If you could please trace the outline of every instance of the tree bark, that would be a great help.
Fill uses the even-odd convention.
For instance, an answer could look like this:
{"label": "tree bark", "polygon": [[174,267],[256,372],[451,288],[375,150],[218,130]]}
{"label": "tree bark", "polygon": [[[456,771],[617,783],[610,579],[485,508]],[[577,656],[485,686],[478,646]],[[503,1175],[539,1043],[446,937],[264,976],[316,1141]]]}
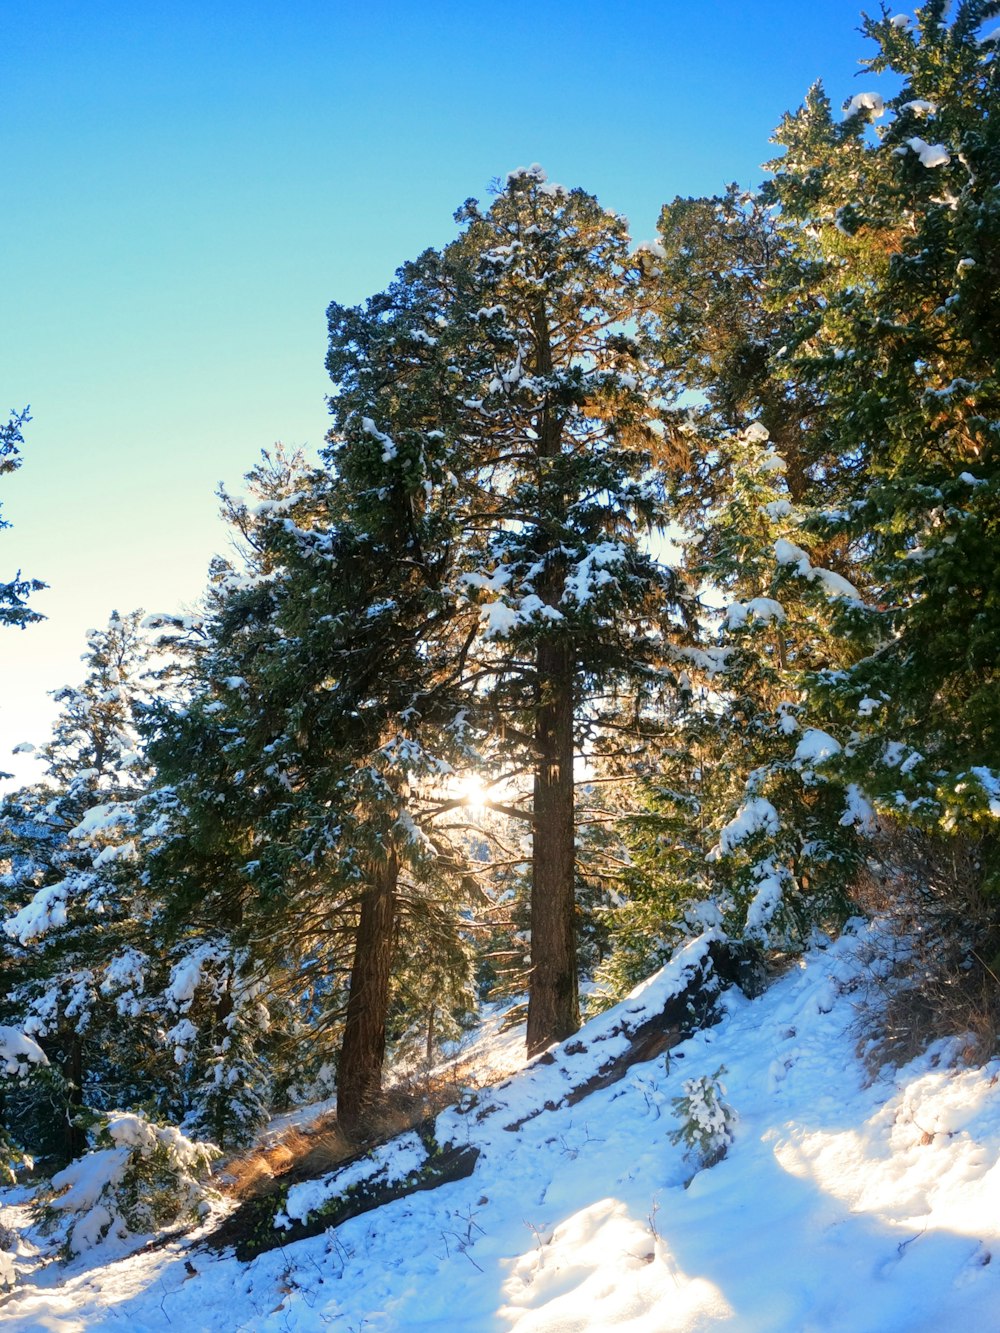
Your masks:
{"label": "tree bark", "polygon": [[73,1160],[87,1151],[88,1144],[85,1130],[78,1125],[75,1118],[84,1105],[83,1088],[83,1047],[81,1037],[72,1031],[69,1035],[69,1046],[66,1064],[66,1074],[69,1087],[69,1096],[66,1111],[65,1138],[65,1149],[69,1159]]}
{"label": "tree bark", "polygon": [[363,1132],[380,1097],[386,1042],[390,973],[396,910],[396,894],[399,864],[395,851],[390,851],[384,859],[374,864],[370,883],[363,895],[352,966],[345,1028],[338,1069],[337,1114],[340,1126],[348,1136]]}
{"label": "tree bark", "polygon": [[[561,634],[542,638],[536,649],[535,749],[531,913],[531,966],[527,1028],[527,1051],[530,1056],[579,1029],[575,917],[575,821],[573,771],[574,743],[574,655],[572,645]],[[558,411],[547,396],[540,415],[536,450],[540,531],[547,518],[565,522],[566,498],[557,475],[551,473],[561,454],[563,422]],[[540,303],[532,318],[535,346],[535,372],[543,376],[553,373],[553,356],[550,325],[544,304]],[[551,560],[538,592],[546,603],[558,605],[564,585],[563,571]]]}
{"label": "tree bark", "polygon": [[535,721],[535,736],[538,758],[535,765],[531,913],[531,966],[526,1048],[530,1056],[575,1032],[580,1025],[576,957],[575,900],[575,831],[573,771],[574,745],[574,677],[571,645],[556,639],[540,642],[537,652],[538,704]]}
{"label": "tree bark", "polygon": [[433,1058],[434,1048],[436,1006],[432,1003],[429,1009],[426,1033],[425,1056],[425,1060],[429,1070]]}

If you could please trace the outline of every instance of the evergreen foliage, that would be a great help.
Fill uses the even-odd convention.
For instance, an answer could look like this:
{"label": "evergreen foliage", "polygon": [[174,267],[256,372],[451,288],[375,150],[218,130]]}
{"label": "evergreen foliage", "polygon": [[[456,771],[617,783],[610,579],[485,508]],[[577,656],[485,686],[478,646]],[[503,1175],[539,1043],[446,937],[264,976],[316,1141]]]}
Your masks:
{"label": "evergreen foliage", "polygon": [[576,763],[584,753],[591,765],[627,768],[645,733],[655,729],[650,710],[678,684],[672,664],[675,642],[683,637],[690,596],[685,580],[652,555],[648,537],[668,522],[667,491],[660,467],[671,458],[659,405],[656,366],[646,361],[637,334],[646,319],[647,290],[622,220],[584,192],[550,185],[539,168],[511,173],[486,212],[470,199],[457,214],[466,231],[443,255],[456,297],[441,334],[460,350],[447,356],[452,398],[443,444],[464,463],[451,503],[456,569],[451,595],[473,611],[464,681],[482,724],[513,760],[508,771],[530,777],[532,792],[517,802],[522,818],[530,813],[532,836],[528,1048],[536,1051],[578,1026]]}
{"label": "evergreen foliage", "polygon": [[[53,692],[61,706],[50,742],[39,751],[47,766],[44,783],[6,797],[0,806],[0,855],[8,868],[0,881],[4,897],[5,979],[2,1016],[39,1041],[50,1063],[27,1092],[8,1096],[8,1114],[16,1120],[20,1136],[38,1152],[74,1155],[83,1145],[83,1131],[76,1118],[84,1107],[106,1108],[129,1099],[166,1095],[153,1016],[143,991],[156,965],[156,944],[151,934],[156,909],[142,887],[136,807],[149,778],[134,722],[145,693],[138,612],[123,617],[113,613],[106,628],[88,634],[85,681]],[[124,1050],[117,1050],[123,1018],[131,1024],[135,1040]]]}
{"label": "evergreen foliage", "polygon": [[[0,625],[13,625],[21,628],[44,617],[27,606],[27,598],[31,592],[43,589],[46,585],[34,579],[24,579],[19,571],[10,582],[0,582]],[[0,426],[0,476],[11,473],[21,466],[20,447],[23,443],[23,427],[30,419],[28,408],[20,412],[11,412],[6,423]],[[10,522],[0,517],[0,529],[8,527]]]}
{"label": "evergreen foliage", "polygon": [[819,85],[776,131],[782,153],[759,197],[730,188],[718,199],[678,200],[666,208],[646,269],[659,290],[656,334],[674,390],[675,431],[691,440],[692,466],[680,495],[690,533],[688,561],[720,606],[719,652],[694,661],[692,707],[681,710],[632,835],[637,883],[628,910],[616,918],[623,982],[663,953],[663,922],[668,941],[706,917],[698,902],[714,901],[728,930],[759,935],[771,945],[796,947],[814,925],[836,925],[859,867],[887,843],[868,840],[877,814],[884,832],[900,821],[978,841],[984,887],[992,883],[997,802],[994,653],[997,634],[991,589],[997,549],[989,539],[997,405],[992,332],[978,325],[996,292],[990,213],[996,168],[996,45],[981,36],[997,5],[961,4],[949,24],[942,6],[926,5],[913,21],[885,16],[864,25],[879,49],[867,67],[897,76],[897,95],[858,94],[839,120]]}
{"label": "evergreen foliage", "polygon": [[[434,588],[402,561],[409,535],[392,529],[399,504],[370,505],[370,531],[344,518],[341,478],[305,473],[297,460],[277,459],[250,476],[257,507],[229,506],[251,552],[246,573],[219,566],[208,617],[200,624],[195,696],[176,709],[160,709],[153,751],[165,783],[156,797],[162,835],[150,872],[169,897],[175,955],[227,958],[226,1012],[217,1014],[214,1046],[223,1059],[212,1079],[213,1097],[250,1096],[264,1072],[220,1073],[234,1056],[233,1015],[247,1009],[240,996],[268,994],[267,1008],[309,1016],[311,1032],[342,1034],[338,1086],[343,1122],[360,1121],[379,1087],[394,976],[410,957],[400,932],[422,936],[441,958],[451,951],[466,964],[455,911],[442,887],[463,865],[448,841],[428,833],[422,792],[452,771],[444,754],[425,745],[427,715],[449,722],[448,679],[425,649],[424,625],[436,617]],[[287,1081],[311,1077],[301,1055],[286,1049]],[[461,728],[452,740],[445,725],[438,739],[454,754],[468,747]],[[224,1141],[233,1141],[217,1110],[206,1124]],[[321,1040],[311,1057],[315,1071],[332,1057]],[[255,1049],[273,1046],[259,1031]],[[188,1008],[189,1035],[199,1026]]]}
{"label": "evergreen foliage", "polygon": [[[865,30],[879,48],[867,67],[895,75],[900,89],[889,101],[856,96],[836,123],[827,100],[816,92],[777,132],[784,151],[765,196],[809,233],[814,255],[785,281],[812,288],[814,310],[790,343],[790,374],[824,395],[824,433],[843,464],[824,484],[809,525],[817,532],[859,553],[872,588],[865,615],[847,631],[858,650],[848,669],[817,678],[814,693],[845,743],[838,768],[864,786],[885,816],[942,828],[981,826],[990,861],[998,743],[996,656],[997,350],[995,336],[998,139],[995,43],[983,41],[980,26],[1000,13],[997,4],[968,0],[948,23],[943,4],[925,4],[913,23],[866,19]],[[885,126],[868,126],[885,111]]]}
{"label": "evergreen foliage", "polygon": [[[551,185],[539,167],[518,170],[457,212],[458,238],[401,266],[389,287],[360,305],[328,307],[331,428],[316,464],[276,447],[248,474],[246,500],[221,495],[236,553],[215,561],[197,614],[147,618],[161,652],[153,669],[136,612],[88,636],[85,682],[62,690],[43,782],[0,803],[2,1168],[23,1148],[75,1157],[95,1116],[155,1114],[227,1147],[248,1143],[276,1105],[335,1086],[341,1127],[362,1138],[375,1125],[387,1058],[434,1054],[463,1028],[485,992],[526,995],[530,1053],[576,1030],[581,974],[597,979],[594,1007],[613,1001],[706,925],[765,950],[791,952],[842,921],[863,866],[910,878],[953,843],[976,894],[998,886],[1000,794],[1000,476],[998,472],[1000,217],[997,39],[983,34],[1000,0],[927,1],[914,17],[866,18],[870,73],[890,75],[895,94],[859,93],[838,114],[819,84],[775,132],[779,152],[761,189],[668,203],[655,241],[633,249],[624,220],[584,191]],[[162,1221],[159,1205],[140,1217],[141,1192],[169,1193],[172,1133],[142,1120],[129,1168],[114,1142],[116,1206],[94,1201],[79,1238]],[[729,1115],[712,1080],[684,1093],[685,1142],[710,1157],[728,1143]],[[0,624],[29,624],[32,581],[0,584]],[[0,473],[18,467],[25,411],[0,430]]]}
{"label": "evergreen foliage", "polygon": [[679,1128],[671,1133],[671,1139],[675,1144],[683,1142],[689,1154],[696,1158],[700,1167],[711,1167],[723,1158],[733,1140],[733,1128],[737,1117],[731,1106],[723,1100],[726,1090],[720,1079],[726,1068],[721,1066],[713,1074],[687,1080],[683,1083],[683,1095],[672,1100],[675,1115],[681,1122]]}
{"label": "evergreen foliage", "polygon": [[110,1234],[122,1239],[130,1234],[146,1234],[181,1220],[196,1220],[207,1208],[207,1189],[203,1181],[219,1151],[212,1143],[193,1142],[172,1126],[160,1126],[139,1115],[115,1112],[103,1117],[95,1127],[95,1147],[52,1177],[53,1196],[43,1207],[53,1222],[60,1213],[70,1222],[65,1251],[74,1256],[94,1246]]}

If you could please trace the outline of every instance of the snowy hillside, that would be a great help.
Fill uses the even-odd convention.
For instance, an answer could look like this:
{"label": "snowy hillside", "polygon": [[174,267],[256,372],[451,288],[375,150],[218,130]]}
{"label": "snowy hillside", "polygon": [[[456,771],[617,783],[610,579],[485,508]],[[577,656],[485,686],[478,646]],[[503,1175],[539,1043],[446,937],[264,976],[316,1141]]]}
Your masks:
{"label": "snowy hillside", "polygon": [[[11,1333],[39,1330],[302,1330],[465,1330],[469,1333],[627,1329],[639,1333],[712,1329],[870,1333],[923,1333],[995,1327],[1000,1300],[1000,1114],[1000,1061],[978,1071],[954,1066],[957,1045],[939,1044],[913,1064],[870,1081],[856,1054],[858,1012],[877,939],[876,928],[860,926],[799,964],[754,1001],[732,988],[723,995],[724,1020],[601,1087],[594,1075],[622,1045],[621,1026],[643,1021],[678,985],[700,945],[554,1052],[497,1086],[438,1117],[434,1138],[478,1153],[472,1175],[351,1218],[334,1230],[271,1250],[246,1263],[199,1245],[197,1238],[176,1239],[127,1258],[110,1243],[68,1264],[42,1263],[22,1241],[21,1285],[5,1298],[0,1317]],[[722,1066],[726,1101],[736,1113],[733,1143],[723,1160],[703,1171],[672,1138],[684,1081],[713,1075]],[[293,1220],[348,1183],[343,1174],[337,1185],[294,1186],[285,1205]],[[419,1145],[412,1134],[382,1155],[388,1174],[405,1174]],[[24,1226],[23,1190],[0,1195],[4,1223]]]}

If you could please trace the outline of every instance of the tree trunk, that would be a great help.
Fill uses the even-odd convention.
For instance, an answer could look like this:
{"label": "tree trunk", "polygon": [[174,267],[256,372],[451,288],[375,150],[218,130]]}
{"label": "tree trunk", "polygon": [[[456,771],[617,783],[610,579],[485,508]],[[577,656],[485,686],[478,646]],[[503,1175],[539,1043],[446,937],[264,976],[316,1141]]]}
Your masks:
{"label": "tree trunk", "polygon": [[429,1070],[433,1058],[434,1048],[436,1006],[432,1003],[429,1009],[428,1016],[426,1034],[425,1059]]}
{"label": "tree trunk", "polygon": [[[536,690],[531,919],[531,966],[526,1046],[529,1056],[577,1031],[579,1014],[575,927],[575,822],[573,772],[574,742],[574,656],[571,644],[559,635],[541,639],[536,650]],[[561,454],[563,423],[559,410],[546,397],[540,417],[536,449],[540,529],[546,520],[565,521],[567,500],[555,469]],[[532,318],[535,346],[535,372],[542,376],[552,374],[553,360],[550,326],[544,304],[540,303]],[[565,575],[549,551],[549,566],[538,590],[544,602],[554,606],[561,600]]]}
{"label": "tree trunk", "polygon": [[69,1159],[73,1160],[87,1151],[88,1144],[85,1130],[76,1123],[76,1116],[83,1107],[83,1049],[81,1037],[73,1031],[69,1036],[69,1047],[66,1065],[66,1074],[69,1087],[68,1104],[66,1110],[65,1139],[65,1149]]}
{"label": "tree trunk", "polygon": [[573,659],[570,645],[557,639],[543,641],[537,649],[538,701],[535,723],[535,738],[538,756],[535,766],[531,912],[531,967],[526,1049],[530,1055],[574,1033],[579,1027],[575,918],[575,834],[573,773],[574,737]]}
{"label": "tree trunk", "polygon": [[386,858],[373,866],[370,886],[363,893],[351,973],[345,1030],[339,1061],[337,1095],[337,1115],[340,1126],[348,1136],[363,1131],[380,1096],[386,1041],[386,1023],[388,1014],[390,969],[395,923],[396,893],[399,865],[395,852],[389,852]]}

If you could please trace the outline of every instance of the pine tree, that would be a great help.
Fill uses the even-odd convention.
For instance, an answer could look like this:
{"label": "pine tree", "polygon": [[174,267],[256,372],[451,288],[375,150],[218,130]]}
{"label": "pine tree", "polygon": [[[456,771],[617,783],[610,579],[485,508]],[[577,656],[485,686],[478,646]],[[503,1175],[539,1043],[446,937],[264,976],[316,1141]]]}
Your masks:
{"label": "pine tree", "polygon": [[802,499],[821,436],[817,428],[823,398],[808,386],[782,373],[782,360],[802,303],[810,305],[809,294],[797,299],[778,287],[779,277],[799,258],[803,237],[758,195],[731,183],[720,197],[675,199],[661,210],[657,241],[646,248],[644,265],[655,313],[652,354],[663,360],[666,386],[675,408],[673,429],[685,436],[692,469],[677,501],[698,535],[696,517],[726,481],[727,470],[714,447],[753,425],[763,428],[786,464],[784,476],[793,503]]}
{"label": "pine tree", "polygon": [[[45,585],[36,580],[24,579],[19,571],[12,580],[6,583],[0,582],[0,625],[14,625],[23,628],[28,624],[42,619],[41,615],[28,607],[26,599],[31,592],[41,590]],[[9,474],[21,466],[20,447],[23,443],[23,427],[30,419],[28,408],[18,413],[12,411],[6,423],[0,427],[0,475]],[[10,524],[0,516],[0,530]]]}
{"label": "pine tree", "polygon": [[702,591],[702,624],[715,632],[715,646],[687,649],[687,688],[677,695],[648,756],[649,777],[629,828],[628,898],[612,922],[616,951],[600,977],[612,1000],[665,958],[681,937],[711,922],[774,947],[800,947],[814,924],[833,924],[843,912],[845,887],[860,852],[854,826],[865,817],[863,804],[804,757],[821,723],[806,700],[811,673],[851,659],[840,628],[858,608],[858,594],[846,575],[858,577],[846,548],[800,526],[810,515],[818,478],[832,475],[837,463],[823,430],[826,406],[821,389],[787,374],[787,344],[816,305],[808,288],[789,296],[785,275],[809,262],[810,240],[756,196],[731,185],[720,198],[677,199],[661,212],[659,239],[643,249],[643,270],[656,318],[646,332],[651,355],[661,359],[668,429],[685,444],[687,463],[674,494],[688,574]]}
{"label": "pine tree", "polygon": [[645,316],[646,288],[623,221],[583,192],[549,185],[538,167],[512,173],[486,212],[470,199],[456,215],[465,227],[457,242],[402,268],[392,289],[355,311],[331,306],[329,366],[338,390],[331,401],[337,423],[327,458],[342,480],[359,522],[402,524],[402,554],[439,606],[423,630],[424,650],[451,669],[465,696],[462,715],[480,736],[479,751],[500,789],[515,792],[505,811],[531,828],[529,1051],[574,1032],[579,1020],[577,981],[577,760],[628,767],[651,724],[649,702],[672,688],[672,641],[682,636],[687,587],[649,554],[648,535],[666,521],[665,487],[653,464],[667,457],[655,366],[646,363],[636,334]]}
{"label": "pine tree", "polygon": [[468,660],[500,734],[532,779],[531,967],[527,1047],[533,1052],[573,1032],[579,1023],[576,928],[576,760],[584,752],[595,762],[605,751],[624,752],[643,734],[644,700],[672,687],[668,659],[687,597],[683,581],[651,556],[646,536],[666,522],[664,484],[653,464],[666,456],[655,369],[644,360],[634,332],[646,316],[642,268],[631,252],[625,222],[584,192],[549,185],[538,167],[511,174],[487,212],[470,200],[458,214],[467,230],[445,253],[458,298],[442,332],[452,348],[456,418],[443,441],[457,471],[454,526],[459,543],[457,591],[478,607],[481,623]]}
{"label": "pine tree", "polygon": [[[145,730],[157,778],[144,809],[150,887],[162,906],[157,939],[168,967],[157,1002],[166,1017],[166,1037],[180,1077],[185,1129],[230,1147],[247,1144],[266,1119],[291,1054],[279,1054],[287,1033],[279,989],[295,965],[268,973],[254,952],[255,903],[262,860],[255,850],[260,843],[275,868],[274,892],[280,892],[281,869],[275,842],[290,860],[284,839],[289,792],[268,743],[277,739],[260,672],[277,637],[272,621],[275,600],[268,559],[259,549],[253,514],[223,497],[235,540],[246,561],[243,571],[220,558],[214,561],[204,608],[195,614],[150,616],[148,628],[159,632],[158,646],[172,661],[171,687],[145,715]],[[259,469],[260,503],[287,495],[297,462],[280,454]]]}
{"label": "pine tree", "polygon": [[754,424],[722,450],[731,476],[725,503],[708,526],[710,534],[704,573],[727,598],[719,636],[726,669],[715,681],[719,704],[713,773],[706,780],[716,788],[706,824],[716,842],[709,853],[724,920],[731,933],[784,949],[802,947],[815,926],[837,926],[847,913],[847,890],[863,852],[856,833],[871,826],[871,811],[859,791],[827,776],[823,762],[840,751],[840,744],[823,730],[809,693],[816,672],[838,670],[852,658],[842,630],[858,613],[860,593],[842,574],[819,563],[819,552],[804,549],[800,514],[791,499],[784,458],[771,445],[762,426]]}
{"label": "pine tree", "polygon": [[[106,1107],[165,1093],[164,1072],[156,1073],[155,1019],[148,1011],[143,989],[155,965],[149,954],[148,926],[152,910],[141,883],[136,807],[148,777],[133,717],[143,698],[144,651],[138,633],[139,612],[124,616],[113,613],[106,629],[88,633],[85,681],[53,693],[60,705],[51,740],[39,751],[46,764],[46,782],[6,797],[0,809],[2,848],[8,983],[3,1015],[38,1040],[50,1063],[41,1074],[44,1099],[62,1104],[62,1142],[50,1146],[72,1157],[85,1143],[78,1115],[84,1107]],[[128,1022],[136,1039],[120,1051],[121,1023]],[[32,1115],[29,1099],[22,1114]]]}
{"label": "pine tree", "polygon": [[824,395],[829,446],[844,460],[815,517],[815,528],[864,552],[874,583],[871,612],[860,631],[877,649],[861,652],[851,669],[820,682],[825,705],[845,741],[842,769],[865,785],[887,815],[931,827],[992,827],[998,743],[996,660],[997,624],[997,238],[1000,215],[996,41],[980,30],[1000,9],[986,0],[965,0],[948,21],[944,4],[933,0],[909,20],[901,16],[866,20],[865,30],[879,48],[867,68],[894,73],[903,85],[890,100],[866,92],[853,98],[839,123],[818,92],[778,130],[785,153],[775,164],[767,196],[812,234],[815,255],[807,280],[820,299],[791,342],[793,374]]}
{"label": "pine tree", "polygon": [[[448,761],[427,746],[429,723],[449,721],[446,699],[451,664],[440,681],[423,630],[435,614],[433,589],[408,555],[408,507],[369,500],[349,515],[340,477],[279,462],[250,474],[257,506],[228,506],[252,553],[247,573],[218,567],[192,701],[159,719],[160,735],[153,748],[164,779],[168,830],[153,863],[154,876],[171,898],[171,917],[183,926],[173,947],[187,951],[207,948],[210,938],[231,957],[234,985],[278,990],[319,1032],[338,1034],[338,1116],[347,1132],[363,1131],[377,1106],[395,976],[415,943],[429,933],[454,939],[458,928],[445,884],[460,864],[447,841],[428,831],[421,793],[452,771]],[[463,746],[441,725],[439,739],[454,752]]]}

